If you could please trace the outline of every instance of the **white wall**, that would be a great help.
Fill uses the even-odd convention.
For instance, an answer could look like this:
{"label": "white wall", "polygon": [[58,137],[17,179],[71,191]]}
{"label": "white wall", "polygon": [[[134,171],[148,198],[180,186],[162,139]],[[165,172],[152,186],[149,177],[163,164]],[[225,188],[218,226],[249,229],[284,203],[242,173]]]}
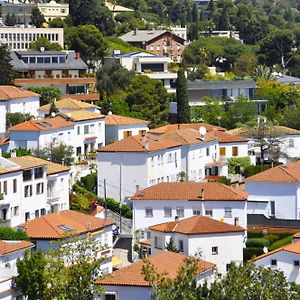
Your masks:
{"label": "white wall", "polygon": [[[219,147],[225,147],[225,152],[226,152],[224,156],[220,156],[223,157],[227,158],[236,157],[244,157],[248,156],[248,142],[239,142],[234,143],[220,143]],[[232,151],[233,153],[232,148],[234,147],[238,147],[238,154],[237,156],[233,156]]]}
{"label": "white wall", "polygon": [[[132,300],[136,299],[145,300],[150,300],[151,298],[151,292],[152,288],[148,287],[128,286],[123,286],[105,285],[104,288],[106,293],[116,293],[117,297],[116,299],[125,300]],[[93,299],[97,300],[105,300],[105,295],[101,296],[97,296]]]}
{"label": "white wall", "polygon": [[6,131],[6,103],[4,101],[0,101],[0,138]]}
{"label": "white wall", "polygon": [[38,116],[38,109],[40,106],[39,96],[34,96],[36,97],[24,98],[9,100],[7,102],[7,112],[15,113],[17,112],[24,113],[28,113],[36,117]]}
{"label": "white wall", "polygon": [[280,251],[270,255],[269,255],[260,259],[255,261],[255,265],[258,266],[271,267],[271,260],[277,260],[277,269],[284,272],[285,277],[286,277],[289,282],[295,282],[296,284],[300,284],[300,270],[299,266],[297,267],[294,266],[294,261],[296,260],[300,261],[300,255],[298,254],[285,251]]}

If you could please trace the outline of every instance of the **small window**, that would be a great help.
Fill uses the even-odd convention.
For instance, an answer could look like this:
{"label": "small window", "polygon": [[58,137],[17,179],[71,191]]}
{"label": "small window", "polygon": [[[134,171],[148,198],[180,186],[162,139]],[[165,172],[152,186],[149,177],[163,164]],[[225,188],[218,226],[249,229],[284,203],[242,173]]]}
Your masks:
{"label": "small window", "polygon": [[219,247],[215,246],[213,247],[212,248],[212,255],[217,255],[218,253],[218,248]]}
{"label": "small window", "polygon": [[154,247],[157,249],[162,249],[162,237],[160,237],[154,236]]}
{"label": "small window", "polygon": [[44,183],[38,183],[36,186],[36,194],[43,194],[44,192]]}
{"label": "small window", "polygon": [[7,195],[7,181],[4,181],[3,184],[3,194],[6,195]]}
{"label": "small window", "polygon": [[172,217],[172,208],[170,207],[165,207],[164,210],[164,217],[167,218],[168,218]]}
{"label": "small window", "polygon": [[94,124],[91,124],[90,127],[90,133],[93,134],[95,133],[95,128]]}
{"label": "small window", "polygon": [[24,197],[28,197],[32,196],[32,185],[28,185],[24,187]]}
{"label": "small window", "polygon": [[232,147],[232,156],[238,156],[238,148],[239,147],[236,146]]}
{"label": "small window", "polygon": [[31,180],[32,176],[32,172],[31,169],[27,169],[29,170],[24,170],[23,173],[23,181],[26,181]]}
{"label": "small window", "polygon": [[89,132],[89,125],[84,125],[84,134],[88,134]]}
{"label": "small window", "polygon": [[147,131],[145,130],[139,130],[139,135],[145,136],[143,135],[145,135]]}
{"label": "small window", "polygon": [[109,293],[105,294],[105,300],[116,300],[117,298],[116,299],[116,294],[114,293]]}
{"label": "small window", "polygon": [[30,219],[30,214],[31,213],[27,212],[25,214],[25,222]]}
{"label": "small window", "polygon": [[17,193],[17,179],[13,179],[13,193]]}
{"label": "small window", "polygon": [[183,240],[179,240],[179,245],[178,249],[180,252],[184,252],[184,245]]}
{"label": "small window", "polygon": [[225,156],[226,154],[226,148],[224,147],[220,147],[219,150],[220,156]]}
{"label": "small window", "polygon": [[184,218],[184,208],[182,207],[177,207],[176,210],[176,215],[180,218]]}
{"label": "small window", "polygon": [[130,136],[132,136],[132,131],[124,131],[123,133],[123,137],[124,139]]}
{"label": "small window", "polygon": [[224,217],[227,218],[231,218],[232,216],[232,208],[228,207],[225,207],[225,212]]}
{"label": "small window", "polygon": [[294,266],[297,267],[299,267],[300,265],[300,261],[299,260],[295,260],[294,262]]}
{"label": "small window", "polygon": [[46,215],[46,211],[43,207],[40,211],[41,213],[40,214],[41,216]]}
{"label": "small window", "polygon": [[194,217],[196,215],[201,215],[201,208],[193,208],[193,213]]}
{"label": "small window", "polygon": [[212,209],[209,209],[205,210],[205,216],[210,217],[214,216],[213,215],[213,213]]}
{"label": "small window", "polygon": [[14,209],[14,216],[18,216],[19,214],[19,206],[15,206]]}
{"label": "small window", "polygon": [[80,135],[80,126],[78,126],[77,129],[77,135]]}
{"label": "small window", "polygon": [[43,173],[43,167],[38,167],[40,168],[35,168],[34,171],[35,179],[42,178],[43,176],[44,171]]}
{"label": "small window", "polygon": [[150,207],[146,207],[145,210],[145,217],[148,218],[153,217],[153,209]]}
{"label": "small window", "polygon": [[271,261],[271,266],[277,266],[277,260],[273,259]]}
{"label": "small window", "polygon": [[230,264],[226,264],[226,271],[228,272],[230,269],[232,265],[232,263],[228,263]]}
{"label": "small window", "polygon": [[206,149],[206,156],[209,156],[210,154],[210,148],[208,146]]}
{"label": "small window", "polygon": [[39,218],[39,210],[35,210],[35,218]]}

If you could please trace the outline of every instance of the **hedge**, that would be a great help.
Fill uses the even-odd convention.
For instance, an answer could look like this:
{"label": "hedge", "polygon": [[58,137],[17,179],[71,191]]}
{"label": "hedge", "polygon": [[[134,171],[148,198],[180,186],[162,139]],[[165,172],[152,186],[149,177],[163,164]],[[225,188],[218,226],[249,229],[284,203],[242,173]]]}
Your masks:
{"label": "hedge", "polygon": [[263,250],[263,248],[257,248],[252,247],[250,248],[244,248],[243,251],[243,257],[244,261],[247,261],[254,258],[255,257],[260,255],[264,253]]}
{"label": "hedge", "polygon": [[3,240],[30,240],[30,239],[26,233],[25,231],[18,230],[16,231],[13,229],[9,227],[1,227],[0,230],[0,239]]}
{"label": "hedge", "polygon": [[269,240],[265,238],[251,238],[253,239],[248,239],[246,243],[246,246],[249,247],[264,247],[269,245]]}
{"label": "hedge", "polygon": [[283,246],[292,242],[293,236],[291,235],[286,237],[285,237],[275,242],[268,247],[268,250],[271,251],[272,251]]}

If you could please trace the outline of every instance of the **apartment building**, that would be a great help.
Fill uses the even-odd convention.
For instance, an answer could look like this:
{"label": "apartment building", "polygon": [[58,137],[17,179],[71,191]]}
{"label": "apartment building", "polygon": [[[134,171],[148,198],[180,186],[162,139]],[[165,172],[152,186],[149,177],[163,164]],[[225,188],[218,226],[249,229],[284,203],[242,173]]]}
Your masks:
{"label": "apartment building", "polygon": [[0,225],[5,226],[16,226],[28,220],[37,218],[52,212],[56,212],[69,209],[69,185],[70,169],[65,166],[31,156],[24,156],[22,157],[14,157],[7,159],[0,157],[0,192],[2,199],[0,205]]}
{"label": "apartment building", "polygon": [[27,50],[30,48],[30,44],[34,42],[39,38],[43,37],[48,39],[52,43],[58,43],[64,49],[64,32],[63,28],[46,28],[24,27],[0,27],[0,44],[7,44],[9,49],[12,51],[16,51]]}

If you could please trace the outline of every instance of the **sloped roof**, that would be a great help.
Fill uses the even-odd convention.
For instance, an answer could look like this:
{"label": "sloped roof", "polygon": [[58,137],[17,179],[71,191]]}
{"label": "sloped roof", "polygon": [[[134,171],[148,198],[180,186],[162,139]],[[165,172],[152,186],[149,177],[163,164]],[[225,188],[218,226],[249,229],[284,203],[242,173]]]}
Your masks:
{"label": "sloped roof", "polygon": [[9,128],[9,131],[44,131],[56,129],[69,127],[73,127],[74,123],[65,119],[64,117],[58,115],[52,118],[49,118],[34,120],[25,121],[25,122],[18,124]]}
{"label": "sloped roof", "polygon": [[[60,110],[63,109],[67,110],[68,109],[76,110],[93,108],[97,106],[83,102],[70,98],[64,98],[60,100],[55,102],[55,104],[56,108]],[[37,110],[42,111],[49,112],[50,108],[51,108],[51,104],[47,104],[47,105],[42,106]]]}
{"label": "sloped roof", "polygon": [[79,110],[67,111],[62,114],[66,115],[70,115],[71,119],[75,121],[82,121],[87,120],[100,119],[104,118],[104,115],[101,114],[96,112],[89,111],[85,109],[83,109]]}
{"label": "sloped roof", "polygon": [[[136,136],[131,136],[103,147],[100,148],[96,151],[101,152],[149,152],[161,150],[175,147],[179,147],[181,144],[171,139],[164,137],[153,137],[149,134],[144,137],[138,135]],[[143,142],[143,138],[144,140],[146,142]]]}
{"label": "sloped roof", "polygon": [[68,98],[80,101],[84,101],[87,102],[92,101],[96,101],[100,100],[100,95],[95,93],[90,93],[88,94],[66,94],[65,93],[64,98]]}
{"label": "sloped roof", "polygon": [[156,231],[169,233],[174,232],[189,235],[210,234],[217,233],[240,232],[244,232],[246,229],[242,227],[238,226],[231,225],[224,222],[218,221],[208,217],[199,215],[195,216],[189,218],[177,221],[167,222],[148,227],[150,229]]}
{"label": "sloped roof", "polygon": [[296,161],[298,162],[291,162],[285,165],[282,165],[271,168],[247,178],[246,177],[246,182],[274,182],[295,183],[299,183],[300,181],[300,161]]}
{"label": "sloped roof", "polygon": [[27,234],[31,239],[59,239],[63,238],[67,235],[79,235],[100,230],[106,227],[114,224],[114,222],[109,220],[100,219],[90,215],[75,211],[70,210],[66,210],[51,214],[45,215],[33,220],[28,221],[20,225],[20,227],[24,227]]}
{"label": "sloped roof", "polygon": [[217,140],[221,143],[219,144],[226,143],[247,143],[248,141],[248,139],[240,136],[231,134],[227,132],[212,130],[206,134],[207,136]]}
{"label": "sloped roof", "polygon": [[95,84],[96,82],[96,78],[92,77],[85,77],[83,78],[23,78],[19,78],[15,79],[15,84],[18,85],[25,85],[29,86],[40,85],[55,85],[76,84]]}
{"label": "sloped roof", "polygon": [[12,157],[8,159],[20,166],[24,169],[46,165],[46,171],[47,175],[50,175],[68,171],[70,170],[70,168],[66,166],[46,160],[32,156],[24,156],[20,157]]}
{"label": "sloped roof", "polygon": [[[101,279],[96,280],[96,284],[103,285],[132,286],[149,287],[150,283],[144,279],[146,278],[142,273],[142,268],[144,264],[143,260],[139,260],[139,261],[132,264],[127,267],[120,269],[105,277]],[[187,257],[187,256],[177,253],[168,251],[164,251],[157,254],[153,255],[149,257],[149,261],[154,265],[155,270],[160,273],[166,272],[166,277],[172,279],[176,277],[177,273]],[[199,274],[214,268],[215,264],[202,260],[198,260],[198,266]]]}
{"label": "sloped roof", "polygon": [[34,244],[28,241],[14,241],[0,240],[0,255],[4,255],[13,252],[28,248],[30,248],[34,247]]}
{"label": "sloped roof", "polygon": [[[295,129],[283,126],[272,126],[269,131],[266,129],[269,134],[278,135],[278,136],[281,135],[283,136],[288,135],[300,135],[300,131]],[[227,133],[240,136],[249,137],[249,133],[248,129],[243,127],[239,127],[239,128],[232,129],[225,132]]]}
{"label": "sloped roof", "polygon": [[150,122],[143,120],[134,118],[123,116],[111,114],[109,114],[105,116],[105,126],[124,125],[143,124],[147,124]]}
{"label": "sloped roof", "polygon": [[40,95],[38,94],[18,87],[12,86],[0,86],[0,101],[5,101],[15,99],[26,98],[37,97]]}
{"label": "sloped roof", "polygon": [[240,189],[238,189],[216,182],[164,182],[159,184],[146,188],[135,193],[130,199],[136,201],[142,200],[153,201],[159,200],[198,201],[247,201],[248,193]]}
{"label": "sloped roof", "polygon": [[165,133],[179,129],[183,129],[188,128],[193,129],[198,131],[200,127],[205,127],[208,133],[209,132],[213,130],[224,131],[225,131],[225,128],[218,126],[213,125],[205,123],[191,123],[187,124],[170,124],[166,125],[156,128],[150,130],[151,133],[161,134]]}

